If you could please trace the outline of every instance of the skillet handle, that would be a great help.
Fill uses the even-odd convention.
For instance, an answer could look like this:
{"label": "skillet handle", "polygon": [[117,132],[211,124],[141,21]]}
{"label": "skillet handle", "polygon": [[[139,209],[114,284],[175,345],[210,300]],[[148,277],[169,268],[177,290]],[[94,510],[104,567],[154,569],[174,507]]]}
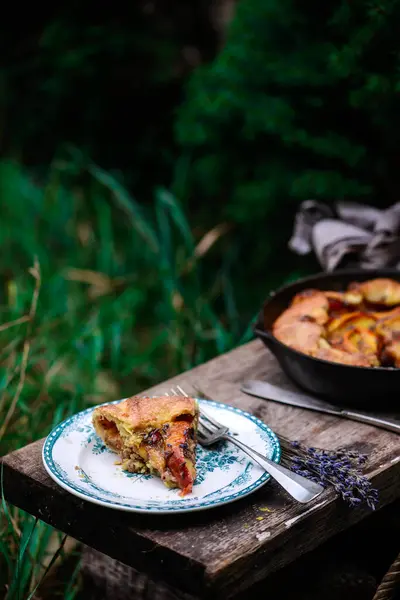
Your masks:
{"label": "skillet handle", "polygon": [[274,336],[269,332],[263,330],[258,327],[254,328],[254,334],[264,342],[264,343],[269,349],[273,354],[276,346],[276,345]]}
{"label": "skillet handle", "polygon": [[355,421],[361,422],[373,426],[388,430],[395,433],[400,434],[400,421],[396,421],[388,418],[383,418],[377,417],[363,413],[358,413],[357,411],[341,410],[341,415]]}

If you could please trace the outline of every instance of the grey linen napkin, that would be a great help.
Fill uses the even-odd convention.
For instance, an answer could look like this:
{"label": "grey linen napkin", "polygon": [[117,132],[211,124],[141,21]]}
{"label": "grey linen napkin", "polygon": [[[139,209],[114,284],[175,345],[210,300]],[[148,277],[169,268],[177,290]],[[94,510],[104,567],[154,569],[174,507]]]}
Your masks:
{"label": "grey linen napkin", "polygon": [[293,233],[289,243],[289,248],[298,255],[306,255],[314,251],[319,262],[323,269],[329,272],[341,267],[358,267],[369,269],[392,267],[400,268],[400,202],[385,210],[381,210],[365,205],[352,202],[338,201],[332,207],[314,200],[307,200],[301,204],[300,208],[295,218]]}

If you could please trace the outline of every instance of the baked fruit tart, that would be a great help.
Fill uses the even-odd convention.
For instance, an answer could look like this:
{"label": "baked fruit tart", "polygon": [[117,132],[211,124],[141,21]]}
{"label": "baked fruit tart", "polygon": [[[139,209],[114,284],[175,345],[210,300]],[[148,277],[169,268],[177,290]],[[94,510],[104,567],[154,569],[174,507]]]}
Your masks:
{"label": "baked fruit tart", "polygon": [[359,283],[352,283],[343,292],[312,289],[303,290],[293,298],[289,307],[275,320],[272,330],[274,336],[285,345],[316,358],[354,366],[373,367],[400,367],[400,283],[394,280],[381,278]]}

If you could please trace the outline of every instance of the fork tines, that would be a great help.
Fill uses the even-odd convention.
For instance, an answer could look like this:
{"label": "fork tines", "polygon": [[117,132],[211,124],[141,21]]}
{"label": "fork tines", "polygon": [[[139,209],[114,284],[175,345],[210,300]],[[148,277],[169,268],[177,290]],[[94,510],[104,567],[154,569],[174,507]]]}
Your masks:
{"label": "fork tines", "polygon": [[[212,425],[216,428],[220,428],[222,425],[215,420],[202,409],[200,415],[200,421],[203,420],[203,424],[207,429],[207,425],[204,423],[204,419],[206,419]],[[177,385],[176,387],[178,391],[178,392],[173,388],[170,389],[172,395],[178,395],[183,394],[186,398],[190,396],[183,390],[181,386]],[[208,428],[210,431],[214,431]]]}

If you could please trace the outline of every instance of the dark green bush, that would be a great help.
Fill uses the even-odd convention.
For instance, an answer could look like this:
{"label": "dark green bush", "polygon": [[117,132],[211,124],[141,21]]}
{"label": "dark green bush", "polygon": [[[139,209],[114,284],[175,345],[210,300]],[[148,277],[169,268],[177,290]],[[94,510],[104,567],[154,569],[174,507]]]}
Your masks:
{"label": "dark green bush", "polygon": [[23,161],[36,166],[48,163],[61,143],[71,143],[84,150],[105,168],[121,170],[142,199],[150,199],[155,185],[168,182],[175,157],[172,127],[175,107],[180,101],[183,80],[196,63],[215,54],[216,35],[207,19],[207,5],[201,0],[195,0],[190,7],[182,0],[169,3],[141,0],[132,3],[80,2],[75,1],[59,3],[50,9],[43,5],[27,6],[22,21],[19,7],[10,7],[9,16],[0,23],[2,46],[2,68],[0,82],[0,141],[3,153],[18,155]]}
{"label": "dark green bush", "polygon": [[311,0],[305,3],[294,0],[248,0],[239,3],[225,47],[211,64],[200,68],[189,81],[186,100],[177,118],[177,134],[182,147],[191,158],[190,189],[207,206],[218,197],[223,214],[241,223],[262,223],[267,230],[271,219],[275,227],[280,223],[286,237],[289,223],[299,201],[310,197],[329,200],[341,197],[369,199],[384,205],[398,199],[400,128],[400,49],[399,38],[400,0],[371,1]]}

